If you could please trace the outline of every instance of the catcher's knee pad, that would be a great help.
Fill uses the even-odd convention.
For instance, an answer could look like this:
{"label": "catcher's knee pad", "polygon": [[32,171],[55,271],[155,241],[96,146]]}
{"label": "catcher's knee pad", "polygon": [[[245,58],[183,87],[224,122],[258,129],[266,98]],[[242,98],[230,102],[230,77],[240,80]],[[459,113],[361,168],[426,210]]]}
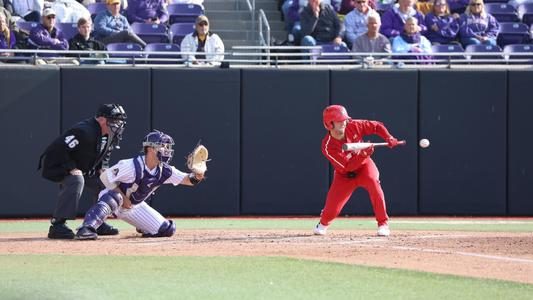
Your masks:
{"label": "catcher's knee pad", "polygon": [[105,202],[104,203],[108,204],[112,212],[113,212],[119,207],[123,204],[123,198],[121,194],[120,193],[113,190],[109,190],[108,192],[101,196],[101,197],[99,201]]}

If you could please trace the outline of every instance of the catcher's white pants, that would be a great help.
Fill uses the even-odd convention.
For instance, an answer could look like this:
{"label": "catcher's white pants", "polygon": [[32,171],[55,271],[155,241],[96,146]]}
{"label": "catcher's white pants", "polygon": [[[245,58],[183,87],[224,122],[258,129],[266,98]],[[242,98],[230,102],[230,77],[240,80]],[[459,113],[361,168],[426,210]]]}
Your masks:
{"label": "catcher's white pants", "polygon": [[121,207],[117,209],[116,214],[117,218],[123,220],[128,223],[145,233],[153,234],[157,234],[160,227],[166,220],[161,214],[146,203],[142,202],[131,207],[133,208],[128,209]]}

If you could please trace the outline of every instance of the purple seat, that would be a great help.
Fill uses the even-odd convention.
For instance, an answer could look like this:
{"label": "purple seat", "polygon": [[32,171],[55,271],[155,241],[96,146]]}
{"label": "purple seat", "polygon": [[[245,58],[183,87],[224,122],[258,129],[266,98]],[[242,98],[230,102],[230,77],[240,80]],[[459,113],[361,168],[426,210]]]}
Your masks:
{"label": "purple seat", "polygon": [[506,3],[509,1],[507,0],[485,0],[484,2],[485,4],[490,3]]}
{"label": "purple seat", "polygon": [[[442,45],[433,45],[432,48],[432,52],[435,53],[453,53],[464,52],[464,51],[463,47],[459,44],[448,44],[444,45],[440,44]],[[464,59],[464,55],[460,55],[440,56],[441,55],[433,57],[436,59]]]}
{"label": "purple seat", "polygon": [[533,3],[526,3],[528,4],[523,4],[518,7],[518,15],[522,22],[523,23],[527,24],[529,27],[533,22]]}
{"label": "purple seat", "polygon": [[133,23],[131,26],[134,33],[136,33],[141,39],[147,43],[167,43],[169,40],[166,26],[163,24],[157,24],[137,23]]}
{"label": "purple seat", "polygon": [[[509,45],[505,46],[503,51],[504,53],[504,57],[508,60],[522,60],[526,59],[528,61],[522,62],[519,63],[526,63],[531,64],[532,61],[533,63],[533,45],[529,44],[511,44],[513,45]],[[526,56],[522,55],[518,56],[519,55],[512,55],[517,53],[527,53],[531,54]]]}
{"label": "purple seat", "polygon": [[37,22],[32,22],[24,21],[23,19],[19,19],[17,22],[17,24],[18,28],[28,33],[29,34],[33,28],[37,27],[40,24]]}
{"label": "purple seat", "polygon": [[201,6],[194,4],[170,4],[167,8],[169,15],[169,24],[180,23],[194,23],[196,18],[200,15],[205,14]]}
{"label": "purple seat", "polygon": [[[337,53],[349,53],[350,51],[347,47],[343,45],[329,44],[323,44],[322,46],[321,44],[322,52],[322,53],[326,53],[330,54]],[[352,56],[340,55],[337,56],[333,55],[328,55],[326,56],[319,56],[318,59],[332,60],[330,59],[340,60],[353,59],[353,57]]]}
{"label": "purple seat", "polygon": [[[473,60],[494,59],[501,59],[502,55],[501,54],[502,50],[499,46],[485,45],[468,45],[465,50],[466,56],[468,60]],[[474,53],[493,53],[497,55],[491,56],[481,56],[471,55]]]}
{"label": "purple seat", "polygon": [[[142,51],[142,47],[138,44],[132,43],[111,43],[106,46],[108,51]],[[119,58],[141,58],[144,56],[141,54],[128,54],[112,53],[114,54],[109,54],[110,57]]]}
{"label": "purple seat", "polygon": [[498,21],[499,22],[519,22],[518,14],[513,6],[509,4],[505,3],[488,3],[490,4],[485,4],[485,8],[486,12],[494,16]]}
{"label": "purple seat", "polygon": [[512,44],[517,44],[526,43],[530,40],[529,33],[529,29],[527,25],[523,23],[500,23],[500,31],[498,35],[498,44],[502,47]]}
{"label": "purple seat", "polygon": [[172,24],[170,28],[170,34],[172,43],[180,45],[184,37],[188,34],[194,32],[195,28],[195,24],[193,23],[175,23],[177,24]]}
{"label": "purple seat", "polygon": [[[175,44],[161,43],[152,43],[147,45],[145,48],[145,52],[180,52],[180,46]],[[173,54],[168,55],[160,54],[148,54],[146,58],[163,58],[182,59],[181,55]],[[176,64],[182,62],[170,61],[149,61],[148,64]]]}
{"label": "purple seat", "polygon": [[95,3],[91,3],[87,5],[87,8],[90,13],[93,20],[97,14],[107,9],[105,2],[97,2]]}
{"label": "purple seat", "polygon": [[380,2],[376,3],[376,11],[381,15],[388,10],[389,10],[392,5],[391,4],[379,3]]}
{"label": "purple seat", "polygon": [[69,40],[75,36],[79,32],[76,23],[57,23],[56,26],[62,33],[64,38],[65,38],[68,40]]}

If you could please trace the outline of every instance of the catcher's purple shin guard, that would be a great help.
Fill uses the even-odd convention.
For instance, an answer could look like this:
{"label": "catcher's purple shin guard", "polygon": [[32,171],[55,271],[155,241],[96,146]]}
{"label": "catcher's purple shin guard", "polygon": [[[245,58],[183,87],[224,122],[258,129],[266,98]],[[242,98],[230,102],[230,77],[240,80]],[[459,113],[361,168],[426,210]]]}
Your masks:
{"label": "catcher's purple shin guard", "polygon": [[144,237],[168,237],[172,236],[175,232],[176,231],[176,227],[173,221],[171,220],[166,220],[161,226],[159,229],[157,234],[151,234],[145,233],[141,236]]}
{"label": "catcher's purple shin guard", "polygon": [[98,202],[93,205],[87,212],[85,216],[84,221],[82,226],[86,227],[90,227],[96,229],[104,222],[106,218],[114,212],[118,207],[122,205],[123,201],[122,195],[120,193],[111,190],[100,198]]}

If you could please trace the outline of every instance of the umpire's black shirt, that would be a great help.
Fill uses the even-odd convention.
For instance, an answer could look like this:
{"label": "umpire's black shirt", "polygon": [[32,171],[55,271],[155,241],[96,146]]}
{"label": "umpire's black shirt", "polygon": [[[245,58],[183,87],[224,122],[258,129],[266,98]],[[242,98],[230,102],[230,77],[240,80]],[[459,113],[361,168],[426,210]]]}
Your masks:
{"label": "umpire's black shirt", "polygon": [[80,122],[65,132],[50,144],[42,155],[39,165],[43,167],[42,176],[47,179],[56,182],[62,181],[69,173],[72,169],[79,169],[85,174],[94,174],[98,175],[98,170],[109,167],[109,158],[113,147],[109,147],[108,139],[107,135],[102,136],[101,131],[101,127],[94,117]]}

